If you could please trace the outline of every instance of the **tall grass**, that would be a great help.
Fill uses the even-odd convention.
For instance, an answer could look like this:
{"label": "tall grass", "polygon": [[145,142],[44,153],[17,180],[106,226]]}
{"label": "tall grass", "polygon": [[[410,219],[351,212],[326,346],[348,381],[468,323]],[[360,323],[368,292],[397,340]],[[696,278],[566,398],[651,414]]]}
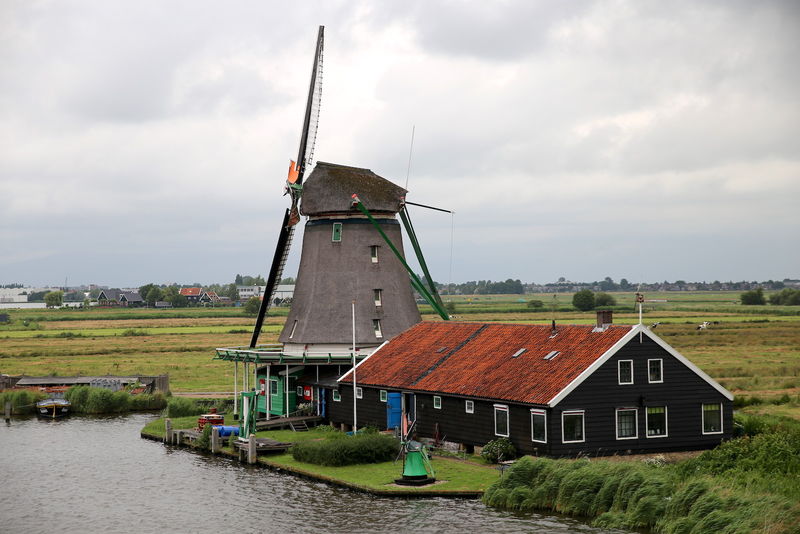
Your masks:
{"label": "tall grass", "polygon": [[44,399],[48,396],[44,393],[27,390],[8,390],[0,393],[0,409],[4,413],[6,401],[11,403],[11,413],[14,415],[22,415],[35,413],[35,403]]}
{"label": "tall grass", "polygon": [[750,418],[740,422],[740,428],[753,433],[727,442],[690,460],[673,465],[657,463],[535,459],[528,457],[521,459],[496,483],[487,490],[482,500],[490,506],[515,510],[545,510],[591,518],[595,526],[607,528],[647,529],[666,534],[703,534],[767,532],[800,533],[800,424],[794,421],[773,419],[759,422]]}
{"label": "tall grass", "polygon": [[203,414],[206,410],[205,406],[199,404],[194,400],[189,398],[173,397],[168,400],[166,411],[166,417],[174,418],[179,417],[183,417]]}
{"label": "tall grass", "polygon": [[125,391],[119,391],[113,392],[109,389],[86,386],[74,386],[65,392],[65,398],[71,402],[73,411],[79,413],[95,414],[118,413],[133,411],[163,409],[166,405],[166,400],[163,393],[132,395]]}

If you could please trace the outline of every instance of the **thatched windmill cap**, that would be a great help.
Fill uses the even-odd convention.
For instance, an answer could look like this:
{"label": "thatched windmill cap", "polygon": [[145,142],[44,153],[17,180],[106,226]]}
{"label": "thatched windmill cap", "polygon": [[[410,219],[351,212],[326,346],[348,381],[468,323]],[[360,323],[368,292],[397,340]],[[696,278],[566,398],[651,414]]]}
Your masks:
{"label": "thatched windmill cap", "polygon": [[325,162],[318,162],[304,184],[302,196],[301,211],[302,215],[313,216],[337,213],[352,213],[352,195],[356,193],[365,206],[373,213],[387,212],[395,214],[399,212],[407,191],[401,187],[367,169],[334,164]]}

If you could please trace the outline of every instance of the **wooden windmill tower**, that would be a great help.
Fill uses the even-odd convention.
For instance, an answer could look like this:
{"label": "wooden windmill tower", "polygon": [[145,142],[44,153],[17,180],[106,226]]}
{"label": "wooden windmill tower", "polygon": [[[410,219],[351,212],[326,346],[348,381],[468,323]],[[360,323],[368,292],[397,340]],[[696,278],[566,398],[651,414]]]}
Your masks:
{"label": "wooden windmill tower", "polygon": [[[311,167],[319,115],[324,29],[320,26],[297,162],[291,162],[286,187],[292,203],[284,214],[265,291],[249,346],[217,349],[217,358],[236,362],[235,383],[238,384],[238,363],[244,363],[242,390],[260,389],[266,400],[251,397],[247,404],[255,411],[288,415],[303,387],[293,388],[294,381],[301,381],[309,366],[315,366],[318,383],[321,368],[334,366],[338,371],[366,356],[387,340],[419,322],[421,318],[413,295],[412,286],[430,303],[443,319],[448,319],[427,268],[405,206],[406,190],[366,169],[320,162],[304,181],[306,170]],[[301,257],[291,309],[279,338],[280,345],[259,345],[258,340],[263,322],[283,272],[294,231],[302,216],[306,216]],[[401,231],[402,221],[427,280],[425,285],[405,262]]]}

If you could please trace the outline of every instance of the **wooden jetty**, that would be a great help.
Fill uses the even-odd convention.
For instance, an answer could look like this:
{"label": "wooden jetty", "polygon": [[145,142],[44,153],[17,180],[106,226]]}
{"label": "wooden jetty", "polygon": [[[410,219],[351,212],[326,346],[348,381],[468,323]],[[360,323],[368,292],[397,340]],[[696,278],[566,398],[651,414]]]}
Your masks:
{"label": "wooden jetty", "polygon": [[[245,439],[237,438],[233,440],[233,448],[240,461],[246,462],[251,464],[256,463],[258,454],[263,454],[284,452],[294,443],[288,442],[282,442],[268,438],[257,438],[252,434]],[[295,431],[307,431],[310,424],[315,425],[323,419],[317,416],[293,416],[257,421],[257,430],[289,428]],[[195,447],[203,432],[196,429],[173,429],[171,422],[168,418],[165,423],[164,443],[172,445]],[[223,440],[220,436],[217,428],[213,428],[211,436],[211,453],[216,454],[221,452]]]}

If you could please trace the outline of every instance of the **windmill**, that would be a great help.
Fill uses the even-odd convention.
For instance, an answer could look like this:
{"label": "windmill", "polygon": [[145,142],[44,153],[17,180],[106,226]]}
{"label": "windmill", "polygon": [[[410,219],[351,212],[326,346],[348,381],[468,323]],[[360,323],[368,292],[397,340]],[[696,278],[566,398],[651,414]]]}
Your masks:
{"label": "windmill", "polygon": [[[286,187],[291,202],[282,219],[269,274],[249,345],[244,347],[217,348],[217,359],[234,362],[234,412],[238,413],[238,363],[245,364],[241,390],[248,393],[260,386],[258,394],[246,407],[256,404],[258,414],[286,416],[293,414],[299,400],[316,403],[316,414],[324,416],[325,390],[342,374],[342,366],[353,366],[390,338],[422,320],[411,286],[420,293],[443,319],[449,319],[426,265],[406,207],[406,190],[368,169],[323,162],[312,166],[321,99],[324,27],[320,26],[318,34],[297,160],[290,163]],[[305,216],[301,255],[291,307],[276,345],[259,344],[258,339],[286,262],[294,233],[301,216]],[[427,279],[425,285],[405,261],[401,222]]]}
{"label": "windmill", "polygon": [[400,450],[397,459],[403,456],[403,470],[401,478],[395,479],[395,483],[399,485],[412,486],[420,486],[430,484],[435,482],[435,472],[431,463],[428,457],[428,452],[426,446],[415,439],[413,432],[416,422],[415,420],[409,427],[405,435],[402,437]]}

